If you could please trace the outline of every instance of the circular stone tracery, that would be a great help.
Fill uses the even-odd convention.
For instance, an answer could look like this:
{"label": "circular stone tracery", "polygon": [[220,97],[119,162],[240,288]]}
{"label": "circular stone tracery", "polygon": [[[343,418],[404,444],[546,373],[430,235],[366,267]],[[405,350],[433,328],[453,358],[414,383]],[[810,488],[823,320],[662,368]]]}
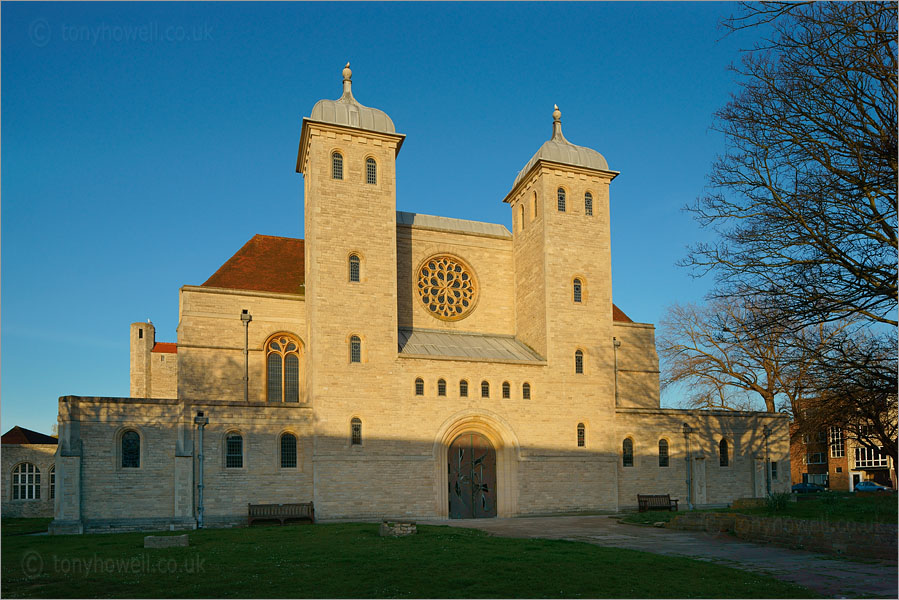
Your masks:
{"label": "circular stone tracery", "polygon": [[420,300],[428,311],[437,318],[449,321],[463,319],[474,309],[477,296],[477,286],[470,268],[459,259],[448,255],[435,255],[425,261],[419,269],[417,285]]}

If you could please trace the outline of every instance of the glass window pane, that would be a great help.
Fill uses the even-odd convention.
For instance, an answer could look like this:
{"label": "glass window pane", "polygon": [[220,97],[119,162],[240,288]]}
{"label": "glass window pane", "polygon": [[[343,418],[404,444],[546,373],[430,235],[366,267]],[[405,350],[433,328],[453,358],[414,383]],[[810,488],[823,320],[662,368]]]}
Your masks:
{"label": "glass window pane", "polygon": [[483,381],[481,385],[481,396],[484,397],[489,397],[489,384],[487,381]]}
{"label": "glass window pane", "polygon": [[121,441],[121,446],[122,468],[140,468],[140,437],[135,431],[128,431],[123,434]]}
{"label": "glass window pane", "polygon": [[343,156],[339,153],[334,153],[332,156],[332,178],[338,180],[343,180]]}
{"label": "glass window pane", "polygon": [[659,467],[669,467],[668,443],[665,439],[659,441]]}
{"label": "glass window pane", "polygon": [[467,397],[468,395],[468,382],[464,380],[462,380],[459,385],[460,395],[462,397]]}
{"label": "glass window pane", "polygon": [[297,354],[288,354],[285,358],[285,396],[284,400],[287,402],[299,402],[299,359]]}
{"label": "glass window pane", "polygon": [[438,380],[438,396],[446,396],[446,381],[442,379]]}
{"label": "glass window pane", "polygon": [[585,195],[585,213],[588,217],[593,215],[593,197],[588,191]]}
{"label": "glass window pane", "polygon": [[507,381],[502,384],[502,396],[505,400],[510,398],[510,385]]}
{"label": "glass window pane", "polygon": [[281,468],[295,468],[297,465],[297,437],[289,433],[281,436]]}
{"label": "glass window pane", "polygon": [[361,420],[357,418],[353,418],[351,422],[351,445],[361,445],[362,435],[362,425]]}
{"label": "glass window pane", "polygon": [[527,400],[531,398],[530,394],[531,390],[530,391],[530,386],[528,383],[524,383],[522,387],[522,397]]}
{"label": "glass window pane", "polygon": [[577,427],[577,447],[585,447],[585,426],[580,422]]}
{"label": "glass window pane", "polygon": [[282,358],[280,354],[272,353],[268,355],[267,364],[267,400],[270,402],[282,402]]}
{"label": "glass window pane", "polygon": [[353,336],[351,339],[351,362],[356,363],[361,363],[361,341],[359,337]]}
{"label": "glass window pane", "polygon": [[242,445],[242,436],[238,434],[229,434],[226,439],[226,468],[243,468]]}
{"label": "glass window pane", "polygon": [[628,438],[623,441],[622,450],[622,463],[624,467],[633,467],[634,451],[633,447],[633,443],[631,439]]}
{"label": "glass window pane", "polygon": [[366,161],[366,182],[369,184],[377,184],[377,168],[375,160],[372,158],[368,158]]}
{"label": "glass window pane", "polygon": [[352,282],[360,282],[360,260],[358,256],[352,255],[349,260],[349,280]]}
{"label": "glass window pane", "polygon": [[565,212],[566,208],[566,194],[564,188],[558,188],[557,192],[558,204],[558,212]]}

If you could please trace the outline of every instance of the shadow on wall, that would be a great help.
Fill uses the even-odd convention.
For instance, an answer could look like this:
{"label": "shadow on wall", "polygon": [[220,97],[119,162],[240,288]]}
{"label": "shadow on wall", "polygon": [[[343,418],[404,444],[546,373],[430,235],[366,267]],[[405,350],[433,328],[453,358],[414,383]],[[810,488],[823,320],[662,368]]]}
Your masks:
{"label": "shadow on wall", "polygon": [[[370,431],[383,423],[376,415],[360,414],[358,424],[347,418],[344,435],[313,437],[313,413],[309,405],[215,401],[177,403],[172,400],[61,398],[61,415],[79,414],[77,423],[63,419],[60,450],[71,458],[57,463],[62,482],[56,516],[77,517],[88,526],[138,518],[154,520],[194,519],[197,507],[198,460],[197,431],[192,419],[199,410],[210,420],[204,431],[204,509],[209,523],[245,520],[248,503],[314,502],[318,518],[447,517],[452,494],[480,500],[474,481],[487,482],[488,501],[497,503],[499,516],[592,510],[614,510],[636,507],[636,494],[668,494],[686,504],[723,504],[740,497],[765,495],[763,424],[775,425],[769,440],[769,457],[789,469],[786,420],[759,413],[726,414],[692,411],[619,410],[614,432],[585,429],[579,446],[578,422],[558,434],[558,443],[550,445],[518,445],[516,436],[472,425],[450,430],[454,438],[442,440],[436,433],[418,438],[375,436]],[[447,448],[461,436],[473,433],[485,436],[495,451],[495,464],[480,464],[476,476]],[[134,430],[140,434],[140,466],[125,466],[122,431]],[[785,470],[771,481],[775,490],[789,489],[789,475]],[[667,440],[667,466],[660,460],[659,439]],[[623,439],[632,441],[633,461],[625,460]],[[722,465],[720,439],[728,441],[727,465]],[[684,422],[690,423],[689,448],[683,433]],[[692,488],[688,488],[688,455]],[[80,469],[80,483],[73,470]]]}

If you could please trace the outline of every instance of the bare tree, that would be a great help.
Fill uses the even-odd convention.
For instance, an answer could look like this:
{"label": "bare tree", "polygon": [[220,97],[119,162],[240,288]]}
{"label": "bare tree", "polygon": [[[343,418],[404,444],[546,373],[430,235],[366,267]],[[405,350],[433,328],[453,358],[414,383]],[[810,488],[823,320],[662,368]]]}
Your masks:
{"label": "bare tree", "polygon": [[684,262],[698,275],[711,271],[717,276],[719,298],[747,297],[788,316],[796,327],[839,320],[851,315],[896,327],[897,287],[897,20],[895,3],[868,2],[744,3],[742,16],[724,22],[729,30],[752,28],[764,22],[773,34],[743,56],[742,63],[733,67],[742,83],[728,105],[716,113],[715,129],[725,134],[727,150],[713,165],[708,193],[688,208],[702,225],[718,233],[720,242],[695,245]]}
{"label": "bare tree", "polygon": [[[694,407],[737,410],[750,409],[754,399],[763,401],[767,413],[782,410],[794,413],[802,400],[813,386],[811,371],[814,367],[815,354],[841,329],[837,326],[806,328],[795,332],[783,316],[765,314],[738,297],[730,300],[718,299],[705,306],[671,306],[661,324],[658,346],[662,362],[662,386],[667,389],[679,384],[689,389],[688,400]],[[758,326],[760,322],[767,323],[763,329]]]}

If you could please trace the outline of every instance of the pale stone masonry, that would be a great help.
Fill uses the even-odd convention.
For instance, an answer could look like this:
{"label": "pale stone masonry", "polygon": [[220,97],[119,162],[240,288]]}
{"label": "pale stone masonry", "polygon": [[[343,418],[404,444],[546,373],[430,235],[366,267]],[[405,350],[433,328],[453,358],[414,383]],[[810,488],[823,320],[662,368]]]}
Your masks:
{"label": "pale stone masonry", "polygon": [[[53,532],[196,526],[199,516],[199,465],[203,454],[203,525],[236,525],[246,521],[247,504],[313,502],[316,519],[383,518],[406,520],[520,515],[634,508],[637,493],[668,493],[686,505],[713,505],[789,489],[787,418],[781,415],[661,409],[653,325],[633,322],[612,303],[610,185],[617,174],[596,151],[571,144],[561,134],[561,113],[554,112],[553,135],[519,174],[504,201],[511,206],[513,232],[500,225],[396,212],[396,160],[404,139],[384,112],[361,105],[352,95],[350,68],[346,68],[342,98],[317,102],[301,129],[296,171],[304,176],[305,240],[256,235],[202,285],[185,285],[180,289],[177,343],[157,343],[151,322],[131,325],[131,398],[62,397],[59,406],[60,444],[56,462],[61,482]],[[765,476],[771,460],[781,465],[779,479]],[[201,448],[196,419],[207,419]]]}

